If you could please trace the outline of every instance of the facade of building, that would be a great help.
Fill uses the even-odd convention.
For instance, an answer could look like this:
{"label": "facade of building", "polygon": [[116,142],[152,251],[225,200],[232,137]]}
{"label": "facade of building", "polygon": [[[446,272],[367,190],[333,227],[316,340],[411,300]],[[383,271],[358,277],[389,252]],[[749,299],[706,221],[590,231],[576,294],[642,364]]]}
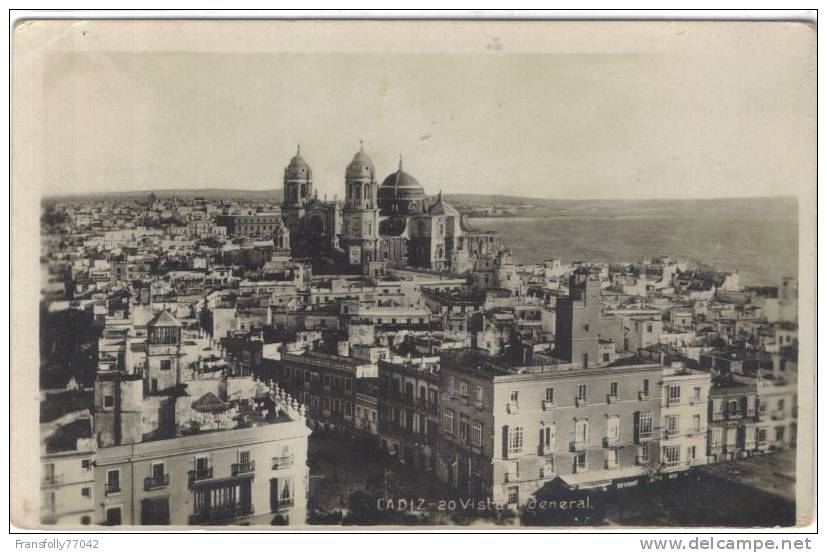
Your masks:
{"label": "facade of building", "polygon": [[661,470],[661,384],[664,378],[664,368],[658,364],[581,368],[573,364],[506,366],[492,360],[477,350],[463,350],[444,356],[441,376],[445,400],[440,405],[442,424],[439,445],[439,477],[463,492],[482,497],[489,496],[499,504],[523,505],[539,490],[558,477],[570,489],[605,488],[614,485],[633,485],[646,480]]}
{"label": "facade of building", "polygon": [[222,227],[226,228],[226,234],[231,237],[268,238],[272,237],[281,224],[281,216],[277,213],[253,213],[249,214],[228,214],[216,216],[215,222],[216,226]]}
{"label": "facade of building", "polygon": [[439,410],[440,376],[438,363],[413,364],[394,363],[379,361],[378,395],[379,441],[382,450],[394,456],[405,465],[414,469],[430,471],[435,467],[437,438],[439,433]]}
{"label": "facade of building", "polygon": [[92,437],[92,420],[88,411],[72,413],[51,424],[44,425],[41,429],[41,492],[40,517],[43,524],[53,524],[78,526],[91,524],[94,518],[95,498],[94,466],[96,445]]}

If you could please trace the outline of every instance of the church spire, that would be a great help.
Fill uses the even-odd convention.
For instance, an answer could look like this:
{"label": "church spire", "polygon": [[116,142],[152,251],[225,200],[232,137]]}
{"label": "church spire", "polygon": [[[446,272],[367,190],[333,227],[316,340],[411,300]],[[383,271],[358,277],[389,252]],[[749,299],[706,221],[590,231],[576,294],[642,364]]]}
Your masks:
{"label": "church spire", "polygon": [[401,152],[399,155],[399,159],[398,170],[401,172],[403,169],[403,158]]}

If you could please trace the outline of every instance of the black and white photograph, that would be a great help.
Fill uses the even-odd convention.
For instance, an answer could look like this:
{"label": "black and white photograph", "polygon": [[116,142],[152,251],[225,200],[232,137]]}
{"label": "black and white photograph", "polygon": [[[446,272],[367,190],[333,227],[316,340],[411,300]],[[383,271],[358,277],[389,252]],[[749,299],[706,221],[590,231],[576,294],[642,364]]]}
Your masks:
{"label": "black and white photograph", "polygon": [[369,19],[63,19],[20,19],[12,27],[11,523],[18,528],[51,531],[183,530],[428,531],[676,528],[795,529],[815,522],[816,292],[816,27],[804,21],[658,21]]}

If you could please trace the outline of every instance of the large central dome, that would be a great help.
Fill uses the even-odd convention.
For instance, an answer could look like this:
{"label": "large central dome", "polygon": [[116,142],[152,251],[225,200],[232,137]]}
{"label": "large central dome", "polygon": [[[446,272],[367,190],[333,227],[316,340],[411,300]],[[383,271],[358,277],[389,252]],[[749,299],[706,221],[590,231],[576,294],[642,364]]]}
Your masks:
{"label": "large central dome", "polygon": [[424,209],[425,197],[424,189],[417,179],[402,170],[402,162],[400,157],[399,169],[386,177],[378,191],[378,201],[381,213],[388,215],[405,215],[422,213]]}

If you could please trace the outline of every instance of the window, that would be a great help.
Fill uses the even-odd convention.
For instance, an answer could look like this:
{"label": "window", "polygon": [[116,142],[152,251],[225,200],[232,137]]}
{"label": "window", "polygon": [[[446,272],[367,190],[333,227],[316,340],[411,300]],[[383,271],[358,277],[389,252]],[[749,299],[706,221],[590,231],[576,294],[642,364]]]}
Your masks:
{"label": "window", "polygon": [[665,418],[665,425],[667,432],[668,436],[676,435],[679,430],[679,417],[676,415],[670,415]]}
{"label": "window", "polygon": [[581,452],[574,455],[573,460],[573,472],[585,472],[587,469],[587,452]]}
{"label": "window", "polygon": [[692,427],[693,431],[698,432],[701,430],[701,416],[697,414],[693,416],[693,425]]}
{"label": "window", "polygon": [[606,468],[608,469],[617,468],[618,464],[618,451],[615,449],[608,449],[606,452]]}
{"label": "window", "polygon": [[510,504],[519,504],[519,486],[510,486],[507,488],[508,502]]}
{"label": "window", "polygon": [[471,442],[473,446],[481,447],[482,443],[482,424],[480,421],[474,420],[471,426]]}
{"label": "window", "polygon": [[121,506],[111,507],[106,509],[105,520],[105,525],[113,526],[121,524]]}
{"label": "window", "polygon": [[85,459],[81,461],[82,466],[82,470],[87,471],[91,470],[92,466],[91,460],[89,459]]}
{"label": "window", "polygon": [[114,396],[112,395],[105,395],[104,398],[104,408],[112,408],[114,405]]}
{"label": "window", "polygon": [[517,391],[512,391],[510,395],[510,402],[513,404],[518,404],[519,402],[519,392]]}
{"label": "window", "polygon": [[607,429],[606,438],[609,443],[615,443],[619,441],[620,433],[619,423],[620,419],[618,415],[614,415],[607,418]]}
{"label": "window", "polygon": [[544,458],[544,464],[542,469],[541,478],[549,478],[555,473],[554,459],[551,455]]}
{"label": "window", "polygon": [[465,416],[460,416],[459,427],[459,436],[460,440],[464,441],[468,441],[469,437],[468,428],[468,420]]}
{"label": "window", "polygon": [[642,395],[647,398],[650,394],[650,383],[649,379],[644,379],[642,382]]}
{"label": "window", "polygon": [[106,495],[120,492],[120,473],[119,469],[107,470],[107,476],[105,488]]}
{"label": "window", "polygon": [[172,366],[171,361],[170,359],[162,359],[160,362],[160,369],[163,370],[171,370]]}
{"label": "window", "polygon": [[679,454],[680,450],[679,446],[664,446],[663,451],[663,456],[666,466],[675,466],[679,464],[680,456]]}
{"label": "window", "polygon": [[589,421],[587,420],[581,419],[576,421],[575,426],[575,445],[578,447],[584,447],[587,445],[589,437]]}
{"label": "window", "polygon": [[578,393],[577,398],[580,402],[584,402],[587,401],[587,385],[585,384],[581,384],[579,385],[578,386]]}
{"label": "window", "polygon": [[651,324],[647,324],[646,332],[651,333],[653,332],[653,325]]}
{"label": "window", "polygon": [[554,401],[554,387],[550,387],[545,389],[545,401],[551,403],[555,402]]}
{"label": "window", "polygon": [[443,423],[442,427],[443,431],[449,434],[453,434],[453,430],[454,412],[450,409],[445,409],[443,415]]}
{"label": "window", "polygon": [[650,462],[649,445],[645,444],[638,448],[637,461],[638,465],[645,465]]}
{"label": "window", "polygon": [[455,389],[455,380],[453,376],[449,376],[448,379],[448,390],[452,395]]}
{"label": "window", "polygon": [[476,386],[475,391],[475,400],[478,402],[482,403],[484,400],[484,390],[482,386]]}
{"label": "window", "polygon": [[590,330],[590,326],[588,323],[583,325],[583,329],[585,332],[589,332]]}
{"label": "window", "polygon": [[158,498],[150,498],[141,500],[141,525],[169,525],[169,501],[168,497],[160,497]]}
{"label": "window", "polygon": [[759,428],[756,432],[756,441],[757,441],[759,445],[764,445],[766,443],[767,439],[767,429],[765,428]]}
{"label": "window", "polygon": [[696,401],[700,401],[701,397],[701,387],[694,387],[693,390],[693,400]]}
{"label": "window", "polygon": [[469,395],[468,386],[468,382],[461,379],[460,384],[460,388],[459,395],[464,398],[467,398]]}
{"label": "window", "polygon": [[294,488],[293,483],[293,477],[275,478],[271,479],[270,496],[271,509],[274,510],[292,506],[294,498],[293,493]]}
{"label": "window", "polygon": [[323,378],[323,385],[328,388],[331,386],[331,376],[329,375],[324,375]]}
{"label": "window", "polygon": [[91,498],[91,488],[87,486],[88,487],[83,487],[81,490],[81,496],[87,498]]}
{"label": "window", "polygon": [[540,432],[540,445],[543,451],[552,451],[556,446],[556,424],[553,423],[547,426],[541,427]]}
{"label": "window", "polygon": [[345,401],[344,406],[345,404],[345,415],[348,416],[352,416],[353,411],[352,408],[352,403],[349,401]]}
{"label": "window", "polygon": [[609,396],[614,399],[618,399],[618,382],[610,382],[610,387]]}
{"label": "window", "polygon": [[693,463],[696,459],[696,446],[691,446],[687,447],[687,461],[691,463],[692,461]]}
{"label": "window", "polygon": [[775,428],[775,441],[780,442],[784,440],[785,429],[783,426],[779,426]]}
{"label": "window", "polygon": [[736,400],[730,400],[728,403],[727,414],[730,415],[734,415],[738,413],[739,408],[738,401]]}
{"label": "window", "polygon": [[668,386],[668,400],[670,404],[676,403],[680,403],[680,386]]}
{"label": "window", "polygon": [[523,428],[519,426],[509,428],[508,437],[508,457],[522,453],[523,443]]}

